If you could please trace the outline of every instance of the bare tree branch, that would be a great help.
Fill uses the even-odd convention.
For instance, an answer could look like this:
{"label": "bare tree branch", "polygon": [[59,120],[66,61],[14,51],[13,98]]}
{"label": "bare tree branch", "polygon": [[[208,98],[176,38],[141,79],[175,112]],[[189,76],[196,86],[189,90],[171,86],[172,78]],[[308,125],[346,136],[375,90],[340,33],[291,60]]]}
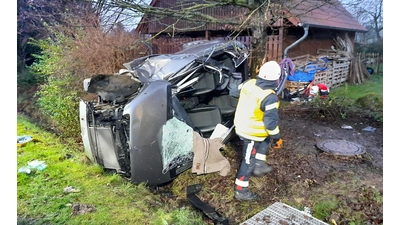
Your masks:
{"label": "bare tree branch", "polygon": [[359,22],[363,24],[368,30],[374,34],[375,39],[382,40],[381,32],[383,29],[383,0],[342,0],[343,5],[359,20]]}

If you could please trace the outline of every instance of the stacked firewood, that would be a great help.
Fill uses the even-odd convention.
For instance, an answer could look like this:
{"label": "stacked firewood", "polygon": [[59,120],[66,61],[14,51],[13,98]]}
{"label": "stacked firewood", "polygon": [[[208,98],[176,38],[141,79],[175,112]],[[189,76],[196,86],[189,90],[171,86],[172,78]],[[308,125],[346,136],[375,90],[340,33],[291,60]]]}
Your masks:
{"label": "stacked firewood", "polygon": [[334,43],[338,51],[339,51],[343,54],[345,54],[351,59],[350,64],[350,69],[348,79],[348,83],[353,84],[360,84],[370,77],[370,73],[367,70],[361,59],[354,54],[354,48],[353,44],[350,39],[346,32],[345,39],[338,37],[334,39]]}

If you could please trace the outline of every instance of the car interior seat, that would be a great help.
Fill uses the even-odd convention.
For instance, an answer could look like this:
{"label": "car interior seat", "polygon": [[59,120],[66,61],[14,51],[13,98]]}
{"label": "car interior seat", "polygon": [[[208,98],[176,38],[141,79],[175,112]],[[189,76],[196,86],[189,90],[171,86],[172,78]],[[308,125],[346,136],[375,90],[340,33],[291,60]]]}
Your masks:
{"label": "car interior seat", "polygon": [[223,119],[228,116],[233,116],[237,103],[237,99],[229,95],[226,88],[231,88],[240,84],[242,78],[241,73],[228,71],[228,68],[223,67],[221,73],[217,73],[216,71],[203,71],[199,74],[199,70],[191,76],[191,78],[184,82],[181,82],[180,86],[183,87],[189,84],[191,84],[178,93],[181,106],[186,110],[194,129],[199,131],[205,136],[212,133],[212,132],[218,124],[222,123]]}
{"label": "car interior seat", "polygon": [[201,95],[214,91],[217,85],[219,77],[218,75],[219,74],[206,72],[207,73],[203,73],[197,83],[196,82],[193,86],[194,91],[192,92],[191,93],[192,96],[197,96]]}
{"label": "car interior seat", "polygon": [[172,103],[173,115],[179,120],[184,122],[192,128],[195,128],[195,126],[188,113],[187,113],[177,97],[173,95],[172,99]]}
{"label": "car interior seat", "polygon": [[221,112],[221,115],[224,116],[228,116],[233,115],[236,109],[237,103],[238,103],[238,99],[233,97],[228,94],[222,94],[224,95],[217,96],[212,98],[208,104],[209,105],[214,105],[219,107]]}
{"label": "car interior seat", "polygon": [[218,124],[222,122],[222,118],[221,114],[220,109],[218,106],[212,105],[204,105],[204,106],[193,108],[187,111],[188,114],[190,118],[193,123],[193,126],[198,130],[204,135],[211,134],[211,133],[215,128]]}
{"label": "car interior seat", "polygon": [[[222,119],[221,116],[221,112],[218,106],[210,106],[204,103],[204,99],[208,99],[208,95],[212,95],[212,93],[215,89],[219,79],[219,75],[215,73],[205,72],[191,79],[198,80],[187,90],[181,91],[173,102],[175,105],[179,100],[180,107],[174,106],[174,108],[177,108],[176,115],[185,120],[189,126],[190,126],[195,130],[206,136],[214,130],[218,123],[221,123]],[[179,109],[184,109],[185,113],[181,110]],[[186,113],[189,116],[185,116]],[[191,82],[190,80],[186,82]]]}
{"label": "car interior seat", "polygon": [[[218,95],[213,97],[208,103],[208,105],[215,105],[219,107],[222,115],[224,117],[228,116],[232,116],[235,112],[238,101],[238,98],[234,97],[230,95],[225,91]],[[230,73],[229,80],[229,82],[227,86],[228,90],[236,88],[237,90],[237,86],[242,82],[242,73],[238,72],[237,72]]]}

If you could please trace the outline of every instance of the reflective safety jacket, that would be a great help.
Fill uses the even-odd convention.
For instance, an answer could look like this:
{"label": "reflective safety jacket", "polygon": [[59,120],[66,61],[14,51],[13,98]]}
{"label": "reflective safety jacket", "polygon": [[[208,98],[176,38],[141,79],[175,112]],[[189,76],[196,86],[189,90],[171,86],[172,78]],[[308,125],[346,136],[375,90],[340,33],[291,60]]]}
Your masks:
{"label": "reflective safety jacket", "polygon": [[[279,105],[278,101],[271,104],[265,106],[264,110],[261,110],[261,105],[263,100],[268,96],[275,93],[272,89],[268,89],[264,90],[256,85],[256,79],[252,79],[244,83],[240,91],[240,95],[237,107],[236,109],[234,123],[236,132],[238,135],[250,140],[259,141],[263,141],[267,137],[271,135],[279,135],[279,128],[276,121],[264,121],[264,111],[269,112],[267,111],[277,110]],[[271,126],[269,131],[266,127],[265,123],[270,124],[276,124]],[[269,115],[268,118],[272,118]]]}

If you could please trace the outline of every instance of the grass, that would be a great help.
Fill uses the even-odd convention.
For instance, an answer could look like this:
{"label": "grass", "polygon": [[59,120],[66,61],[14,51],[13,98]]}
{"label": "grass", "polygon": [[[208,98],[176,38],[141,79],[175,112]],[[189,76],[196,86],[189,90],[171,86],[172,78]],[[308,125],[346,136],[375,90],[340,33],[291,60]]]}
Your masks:
{"label": "grass", "polygon": [[[17,211],[19,219],[18,224],[150,224],[203,224],[201,214],[190,208],[169,207],[169,205],[163,202],[160,196],[152,194],[143,184],[135,185],[124,180],[121,176],[104,172],[99,166],[89,163],[80,147],[67,140],[60,140],[58,136],[44,131],[33,124],[25,118],[18,116],[17,121],[17,136],[28,135],[38,140],[29,142],[22,147],[17,147],[17,168],[26,167],[29,161],[36,160],[43,161],[47,166],[43,171],[33,170],[30,174],[22,173],[17,173]],[[72,208],[73,204],[82,204],[95,207],[95,211],[77,215],[72,214]],[[66,193],[62,190],[68,186],[72,186],[80,192]]]}
{"label": "grass", "polygon": [[[333,118],[334,117],[341,119],[346,119],[348,114],[358,114],[366,116],[379,123],[383,123],[383,73],[371,75],[369,79],[365,80],[362,84],[350,84],[346,83],[342,86],[331,88],[329,96],[327,101],[317,98],[312,101],[312,105],[315,110],[309,113],[314,113],[314,116],[321,117],[321,109],[329,116]],[[282,101],[281,108],[290,107],[294,106],[290,102]]]}
{"label": "grass", "polygon": [[341,106],[339,108],[346,108],[345,111],[349,110],[353,110],[357,108],[362,109],[360,113],[367,115],[373,119],[378,122],[383,122],[383,74],[376,74],[371,76],[370,78],[363,83],[358,85],[356,84],[347,84],[330,90],[330,95],[331,103],[335,103],[332,105]]}
{"label": "grass", "polygon": [[374,93],[378,94],[383,95],[383,75],[379,74],[375,75],[371,75],[371,78],[360,85],[355,84],[355,85],[346,84],[342,86],[336,88],[332,88],[330,91],[332,95],[341,96],[345,96],[356,101],[358,99],[370,93]]}

